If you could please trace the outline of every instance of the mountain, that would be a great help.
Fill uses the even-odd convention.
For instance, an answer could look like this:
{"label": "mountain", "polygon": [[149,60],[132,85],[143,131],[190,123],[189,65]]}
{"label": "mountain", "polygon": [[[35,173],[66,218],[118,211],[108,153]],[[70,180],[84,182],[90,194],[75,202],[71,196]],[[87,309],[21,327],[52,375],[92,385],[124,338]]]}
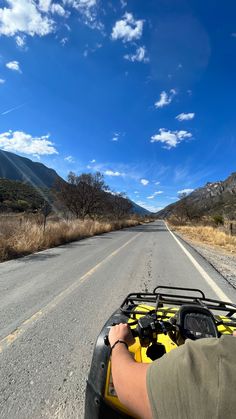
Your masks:
{"label": "mountain", "polygon": [[26,183],[18,181],[0,178],[0,212],[22,212],[26,211],[33,212],[37,210],[43,206],[45,198],[49,199],[49,190],[37,189]]}
{"label": "mountain", "polygon": [[203,187],[197,189],[187,196],[176,202],[166,207],[157,213],[157,216],[161,218],[168,218],[173,215],[175,216],[192,219],[196,219],[205,216],[209,216],[220,215],[228,218],[232,220],[236,218],[236,172],[233,172],[225,181],[209,182]]}
{"label": "mountain", "polygon": [[30,184],[33,186],[43,188],[51,188],[59,178],[62,180],[55,170],[51,169],[47,167],[43,164],[38,162],[34,162],[27,158],[16,155],[16,154],[0,150],[0,178],[6,178],[11,180],[15,180]]}
{"label": "mountain", "polygon": [[146,209],[140,206],[134,202],[130,200],[131,203],[133,207],[132,210],[133,213],[143,216],[147,215],[151,215],[152,213]]}
{"label": "mountain", "polygon": [[[15,154],[1,150],[0,149],[0,192],[6,194],[7,189],[9,190],[11,206],[21,207],[19,203],[14,201],[26,201],[30,208],[36,202],[38,201],[38,193],[37,195],[37,200],[31,189],[24,187],[22,183],[30,185],[33,187],[43,189],[48,188],[52,188],[55,184],[57,180],[62,180],[55,170],[49,168],[43,164]],[[132,212],[143,216],[152,214],[150,212],[132,201],[130,201],[132,205]],[[18,182],[7,182],[7,180],[16,181]],[[30,195],[34,198],[29,199]],[[3,181],[5,178],[5,181],[1,182],[1,177]]]}

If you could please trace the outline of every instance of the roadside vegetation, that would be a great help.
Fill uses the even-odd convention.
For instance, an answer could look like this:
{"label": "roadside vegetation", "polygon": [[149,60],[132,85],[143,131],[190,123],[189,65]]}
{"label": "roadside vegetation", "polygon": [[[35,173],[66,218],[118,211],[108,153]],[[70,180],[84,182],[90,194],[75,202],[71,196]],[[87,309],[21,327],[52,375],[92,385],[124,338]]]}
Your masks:
{"label": "roadside vegetation", "polygon": [[33,253],[38,251],[107,232],[137,225],[146,222],[151,221],[151,217],[142,217],[132,212],[132,204],[125,195],[112,192],[105,183],[101,173],[76,175],[70,172],[67,182],[59,180],[52,190],[44,190],[27,185],[20,182],[0,179],[0,261],[4,261]]}
{"label": "roadside vegetation", "polygon": [[169,218],[168,221],[169,227],[181,235],[185,238],[188,239],[194,243],[204,244],[232,253],[236,254],[236,223],[232,221],[226,220],[221,216],[216,215],[210,218],[204,218],[196,222],[191,222],[188,220],[182,221],[180,224],[179,220],[174,217]]}
{"label": "roadside vegetation", "polygon": [[39,223],[37,218],[25,219],[13,216],[7,217],[0,217],[0,262],[4,261],[33,253],[42,250],[85,238],[123,228],[137,225],[141,223],[141,219],[135,217],[128,219],[113,221],[76,220],[60,221],[49,220],[44,231],[43,223]]}

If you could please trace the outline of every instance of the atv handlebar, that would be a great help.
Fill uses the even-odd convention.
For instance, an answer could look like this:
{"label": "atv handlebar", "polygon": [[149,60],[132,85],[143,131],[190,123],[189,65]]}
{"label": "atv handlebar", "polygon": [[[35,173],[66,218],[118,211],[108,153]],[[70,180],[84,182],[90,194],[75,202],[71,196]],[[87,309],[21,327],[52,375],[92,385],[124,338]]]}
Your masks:
{"label": "atv handlebar", "polygon": [[[176,329],[171,322],[167,321],[161,321],[157,319],[155,314],[151,314],[140,318],[138,321],[137,327],[130,330],[134,338],[138,337],[140,341],[141,346],[146,347],[152,342],[156,341],[158,334],[166,334]],[[105,345],[110,346],[108,336],[105,336],[104,341]],[[116,325],[115,322],[112,326]]]}

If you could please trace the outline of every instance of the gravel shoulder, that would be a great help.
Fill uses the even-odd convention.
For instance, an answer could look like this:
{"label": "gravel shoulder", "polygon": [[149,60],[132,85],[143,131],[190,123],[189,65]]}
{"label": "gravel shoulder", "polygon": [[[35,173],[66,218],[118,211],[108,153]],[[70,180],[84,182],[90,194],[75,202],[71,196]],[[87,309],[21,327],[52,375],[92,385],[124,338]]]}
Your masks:
{"label": "gravel shoulder", "polygon": [[177,235],[190,245],[210,263],[235,289],[236,287],[236,256],[229,253],[205,244],[201,244],[198,242],[192,240],[185,235],[178,233],[180,232],[175,232],[176,236]]}

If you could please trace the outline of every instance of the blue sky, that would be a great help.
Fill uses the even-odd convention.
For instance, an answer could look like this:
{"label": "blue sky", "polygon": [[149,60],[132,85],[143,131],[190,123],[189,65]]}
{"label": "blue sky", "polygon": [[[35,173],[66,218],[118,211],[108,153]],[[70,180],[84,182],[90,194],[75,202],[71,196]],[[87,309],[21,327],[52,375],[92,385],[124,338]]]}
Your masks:
{"label": "blue sky", "polygon": [[114,191],[124,192],[134,201],[151,210],[157,210],[178,199],[178,191],[195,189],[210,181],[222,180],[236,169],[236,114],[236,4],[233,0],[225,3],[199,0],[52,0],[9,0],[0,2],[0,148],[40,161],[53,168],[65,178],[70,170],[77,173],[100,170],[104,175],[107,183]]}

